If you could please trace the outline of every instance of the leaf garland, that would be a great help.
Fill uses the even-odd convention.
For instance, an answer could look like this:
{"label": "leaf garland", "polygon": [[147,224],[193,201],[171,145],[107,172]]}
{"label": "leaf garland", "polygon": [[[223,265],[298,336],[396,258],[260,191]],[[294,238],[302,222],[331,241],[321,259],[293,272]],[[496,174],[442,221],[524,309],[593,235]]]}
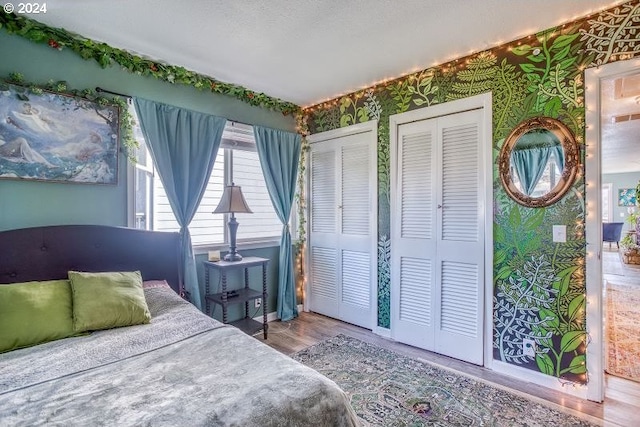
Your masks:
{"label": "leaf garland", "polygon": [[24,16],[18,16],[14,13],[0,13],[0,28],[4,28],[7,33],[21,36],[33,42],[46,44],[56,50],[70,49],[85,60],[95,60],[103,69],[117,64],[127,71],[138,75],[149,76],[174,84],[180,84],[232,97],[251,105],[281,112],[284,116],[300,112],[300,107],[293,103],[269,96],[263,93],[252,91],[242,86],[223,82],[181,67],[165,64],[138,56],[117,48],[71,33],[59,28],[53,28]]}
{"label": "leaf garland", "polygon": [[306,137],[309,135],[309,129],[307,121],[307,116],[301,113],[295,115],[297,132],[301,135],[301,150],[299,162],[299,167],[297,181],[297,191],[296,195],[298,220],[297,239],[295,245],[298,252],[306,242],[306,195],[305,191],[306,181],[307,153],[310,149],[310,144]]}
{"label": "leaf garland", "polygon": [[69,88],[66,81],[56,81],[50,80],[44,84],[25,83],[23,74],[14,72],[9,74],[7,78],[0,78],[0,90],[3,83],[13,84],[25,87],[28,92],[35,95],[41,95],[44,91],[55,92],[60,94],[83,98],[96,103],[102,106],[113,106],[119,108],[120,118],[119,122],[120,145],[121,149],[130,161],[136,163],[136,150],[139,146],[138,142],[133,135],[133,118],[129,112],[128,106],[126,102],[118,97],[110,97],[99,95],[92,89],[85,89],[81,90]]}

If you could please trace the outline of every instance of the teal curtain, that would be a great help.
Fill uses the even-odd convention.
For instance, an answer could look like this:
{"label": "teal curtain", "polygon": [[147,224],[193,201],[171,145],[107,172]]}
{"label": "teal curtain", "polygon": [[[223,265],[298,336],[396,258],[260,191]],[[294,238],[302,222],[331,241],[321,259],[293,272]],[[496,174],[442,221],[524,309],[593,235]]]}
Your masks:
{"label": "teal curtain", "polygon": [[551,148],[553,155],[554,153],[554,158],[559,171],[562,173],[564,169],[564,149],[561,145],[557,145]]}
{"label": "teal curtain", "polygon": [[527,195],[531,195],[544,172],[546,166],[551,154],[551,149],[546,147],[533,148],[518,150],[514,150],[511,155],[511,161],[515,169],[521,184],[523,192]]}
{"label": "teal curtain", "polygon": [[254,126],[254,132],[258,154],[270,198],[277,215],[283,225],[283,229],[280,242],[278,294],[277,301],[277,315],[283,321],[291,320],[298,315],[293,262],[293,256],[291,236],[288,223],[295,195],[298,165],[301,149],[301,138],[298,134],[264,127]]}
{"label": "teal curtain", "polygon": [[226,121],[224,118],[184,109],[135,97],[134,103],[142,131],[148,146],[157,171],[177,221],[181,228],[183,281],[192,303],[202,310],[203,302],[197,278],[195,259],[188,226],[193,218],[202,198],[212,171]]}

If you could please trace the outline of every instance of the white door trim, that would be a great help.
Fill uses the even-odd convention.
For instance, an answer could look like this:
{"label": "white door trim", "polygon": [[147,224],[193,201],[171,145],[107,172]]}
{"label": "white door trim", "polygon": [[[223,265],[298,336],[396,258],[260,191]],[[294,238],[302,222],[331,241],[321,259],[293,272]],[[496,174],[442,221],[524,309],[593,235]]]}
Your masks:
{"label": "white door trim", "polygon": [[[398,170],[396,158],[397,154],[393,148],[398,146],[397,135],[398,126],[408,123],[466,111],[476,109],[482,109],[482,118],[484,133],[481,137],[486,145],[482,151],[481,167],[483,171],[481,186],[484,192],[480,208],[484,215],[485,238],[484,253],[484,279],[485,283],[484,290],[484,366],[491,368],[493,360],[493,346],[492,342],[493,332],[493,205],[493,159],[492,126],[492,93],[487,93],[390,116],[390,179],[392,188],[397,179]],[[394,310],[393,303],[390,310]],[[393,312],[390,316],[393,320]],[[392,211],[395,206],[391,206]]]}
{"label": "white door trim", "polygon": [[[607,214],[608,221],[606,222],[615,222],[615,218],[613,216],[613,205],[614,201],[613,194],[613,183],[602,183],[600,188],[604,189],[606,188],[608,195],[608,203],[609,201]],[[602,211],[602,207],[601,205],[601,209]]]}
{"label": "white door trim", "polygon": [[586,288],[587,292],[586,321],[587,331],[592,342],[586,348],[587,368],[589,376],[586,393],[586,398],[600,403],[604,398],[604,337],[602,285],[603,281],[601,257],[602,234],[601,219],[601,160],[600,117],[601,103],[600,99],[601,85],[601,80],[633,73],[640,69],[640,58],[608,64],[597,68],[592,68],[585,71],[586,139],[586,160],[585,164],[586,198]]}
{"label": "white door trim", "polygon": [[[370,176],[374,177],[376,181],[376,185],[372,186],[370,197],[372,209],[371,210],[370,232],[372,237],[372,244],[370,248],[372,257],[370,277],[371,277],[370,291],[371,299],[371,309],[372,315],[369,329],[375,331],[377,327],[378,299],[378,272],[377,259],[378,231],[378,191],[377,168],[378,160],[377,156],[378,150],[378,146],[377,142],[378,138],[378,122],[376,119],[366,122],[319,133],[307,136],[307,141],[311,144],[341,137],[363,133],[370,133],[370,138],[369,142],[374,147],[370,152],[371,157],[370,162]],[[303,302],[304,310],[309,311],[308,297],[309,293],[310,251],[310,244],[305,244],[305,268],[304,293],[305,297]],[[307,165],[306,188],[307,200],[310,200],[309,185],[310,159],[307,155]],[[310,227],[309,227],[311,215],[310,209],[310,203],[307,203],[306,209],[307,221],[307,240],[310,236]]]}

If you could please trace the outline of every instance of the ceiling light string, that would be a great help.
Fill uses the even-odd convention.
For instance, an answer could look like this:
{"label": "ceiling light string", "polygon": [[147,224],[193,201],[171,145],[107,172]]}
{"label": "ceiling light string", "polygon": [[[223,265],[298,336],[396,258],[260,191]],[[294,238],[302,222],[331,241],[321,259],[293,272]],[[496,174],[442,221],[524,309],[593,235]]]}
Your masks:
{"label": "ceiling light string", "polygon": [[[471,53],[462,57],[456,57],[443,63],[435,64],[431,67],[421,70],[415,70],[415,68],[394,78],[385,78],[358,89],[346,94],[342,93],[326,100],[321,101],[311,106],[304,107],[303,110],[309,112],[333,108],[339,104],[340,100],[347,96],[357,100],[363,97],[367,90],[375,90],[388,87],[392,83],[406,79],[410,81],[417,80],[419,74],[430,71],[445,74],[459,71],[465,68],[475,58],[482,53],[491,52],[495,55],[501,51],[512,52],[514,47],[529,43],[532,39],[536,39],[543,33],[536,33],[521,38],[509,43],[499,42],[494,46],[478,52]],[[540,47],[532,45],[532,53],[535,57],[541,53]],[[558,30],[556,29],[549,32],[549,37],[554,37],[559,34],[563,33],[562,29]],[[585,66],[581,65],[579,69],[584,71]],[[564,28],[571,24],[565,24],[561,27]]]}
{"label": "ceiling light string", "polygon": [[[443,74],[448,74],[458,72],[466,68],[474,58],[481,54],[488,52],[492,52],[496,53],[503,50],[507,52],[511,52],[514,44],[520,46],[529,40],[537,37],[537,34],[532,34],[519,39],[511,43],[506,43],[500,42],[492,47],[460,57],[455,57],[445,62],[440,63],[428,68],[416,71],[414,66],[412,70],[393,78],[384,78],[359,89],[346,94],[342,93],[331,98],[319,102],[313,105],[303,108],[303,110],[309,113],[320,110],[335,108],[344,97],[351,97],[357,100],[363,97],[367,90],[379,90],[385,88],[394,83],[406,79],[410,81],[418,80],[419,74],[426,72],[439,72]],[[538,50],[534,55],[540,54]]]}
{"label": "ceiling light string", "polygon": [[[406,78],[412,79],[416,79],[419,73],[431,70],[446,73],[459,71],[465,67],[473,57],[488,51],[496,53],[501,51],[512,52],[514,47],[530,44],[533,39],[537,39],[546,33],[543,31],[521,37],[511,42],[498,41],[491,46],[485,49],[471,53],[461,58],[456,54],[449,56],[451,59],[444,62],[436,63],[430,67],[416,71],[415,68],[396,77],[392,78],[385,78],[374,82],[368,86],[359,88],[348,93],[342,93],[303,108],[304,112],[311,113],[321,110],[335,108],[345,96],[350,96],[357,100],[363,97],[363,93],[368,89],[376,90],[382,87],[388,87],[389,83]],[[585,16],[575,18],[557,25],[548,30],[548,37],[551,38],[564,33],[572,28],[576,28],[600,15],[605,10],[611,6],[607,6],[599,10],[594,11]],[[633,57],[633,53],[617,53],[612,55],[612,60],[619,59],[617,60],[629,59]],[[536,56],[541,53],[540,48],[532,45],[532,53]]]}
{"label": "ceiling light string", "polygon": [[372,90],[374,91],[388,88],[391,85],[406,79],[410,81],[417,80],[420,73],[431,71],[436,72],[438,70],[443,73],[447,73],[451,70],[463,69],[476,54],[475,54],[452,60],[440,65],[422,70],[416,71],[414,69],[397,77],[391,78],[384,78],[369,85],[361,88],[348,94],[341,94],[308,107],[304,107],[303,110],[308,113],[320,110],[335,108],[344,97],[351,97],[356,100],[364,97],[367,91]]}

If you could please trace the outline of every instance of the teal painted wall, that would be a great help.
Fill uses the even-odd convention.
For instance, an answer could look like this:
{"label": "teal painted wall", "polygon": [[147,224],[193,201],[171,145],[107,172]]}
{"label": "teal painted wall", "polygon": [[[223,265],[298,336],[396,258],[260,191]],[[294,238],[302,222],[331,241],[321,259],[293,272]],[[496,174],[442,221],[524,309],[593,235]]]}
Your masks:
{"label": "teal painted wall", "polygon": [[[79,89],[99,87],[216,115],[245,123],[262,125],[292,131],[296,129],[294,119],[272,111],[252,106],[233,98],[201,91],[190,87],[174,85],[151,78],[135,75],[115,67],[102,69],[94,61],[85,61],[71,51],[60,51],[33,43],[17,36],[10,36],[0,29],[0,78],[4,78],[14,71],[24,75],[25,81],[31,83],[45,83],[50,80],[67,82],[70,88]],[[67,184],[10,180],[0,180],[0,230],[46,225],[67,224],[100,224],[118,226],[127,226],[127,168],[125,156],[120,155],[118,184],[114,186],[77,184]],[[259,256],[271,259],[268,271],[268,312],[276,311],[279,247],[248,250],[240,249],[244,256]],[[202,255],[196,257],[200,284],[204,290],[202,263],[207,257]],[[252,277],[260,272],[256,269],[251,275],[252,286],[261,287],[261,277]],[[230,319],[234,320],[242,316],[236,307],[230,311]],[[216,317],[221,317],[221,309],[217,308]]]}
{"label": "teal painted wall", "polygon": [[[293,118],[284,116],[280,113],[252,106],[233,98],[201,91],[190,87],[174,85],[148,77],[135,75],[116,67],[103,69],[93,61],[85,61],[71,51],[59,51],[44,45],[36,44],[17,36],[9,35],[0,29],[0,79],[14,72],[22,73],[28,83],[45,83],[50,80],[65,80],[72,89],[82,89],[99,87],[216,115],[242,122],[293,131],[296,127]],[[98,224],[122,226],[126,225],[126,191],[127,171],[125,159],[121,154],[119,165],[118,182],[116,186],[50,183],[29,181],[0,180],[0,230],[44,225],[65,224]]]}

